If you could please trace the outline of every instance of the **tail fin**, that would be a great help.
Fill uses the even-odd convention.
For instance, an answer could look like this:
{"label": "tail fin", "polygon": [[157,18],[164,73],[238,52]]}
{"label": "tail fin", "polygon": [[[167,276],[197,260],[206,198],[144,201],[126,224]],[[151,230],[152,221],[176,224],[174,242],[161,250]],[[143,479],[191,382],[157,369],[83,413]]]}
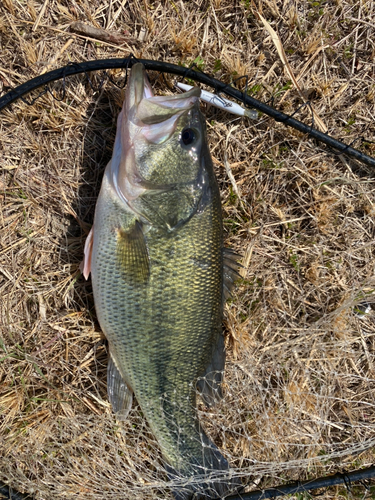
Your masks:
{"label": "tail fin", "polygon": [[241,482],[238,477],[234,477],[228,462],[223,456],[218,449],[209,439],[205,434],[203,434],[202,453],[200,460],[196,459],[190,465],[189,469],[182,472],[177,472],[170,466],[166,464],[166,469],[170,480],[179,482],[177,487],[173,486],[173,493],[175,500],[208,500],[221,499],[241,489]]}

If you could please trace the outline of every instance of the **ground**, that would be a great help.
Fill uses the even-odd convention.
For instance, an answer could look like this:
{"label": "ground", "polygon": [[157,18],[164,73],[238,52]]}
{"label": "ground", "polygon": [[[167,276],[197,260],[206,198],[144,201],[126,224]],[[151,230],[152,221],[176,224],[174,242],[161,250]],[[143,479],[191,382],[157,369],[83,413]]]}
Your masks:
{"label": "ground", "polygon": [[[200,405],[200,418],[211,437],[251,489],[369,466],[374,462],[375,427],[374,320],[374,171],[263,115],[255,122],[202,105],[207,120],[208,140],[221,190],[225,230],[225,244],[242,256],[242,276],[224,310],[227,354],[224,400],[213,410]],[[84,281],[79,269],[85,239],[90,229],[103,171],[111,155],[117,118],[123,97],[124,71],[98,72],[55,82],[46,93],[30,105],[38,90],[0,113],[0,480],[44,500],[65,498],[104,499],[171,499],[157,445],[136,403],[126,424],[115,422],[106,394],[107,345],[96,319],[90,281]],[[314,126],[370,155],[375,155],[374,10],[373,0],[299,1],[260,0],[132,1],[4,0],[0,6],[0,90],[2,94],[33,77],[71,62],[133,55],[138,58],[156,59],[188,66],[194,63],[203,71],[244,91],[246,74],[248,94],[310,124],[312,108],[302,105],[309,99],[314,109]],[[149,73],[156,93],[174,93],[174,76]],[[80,34],[70,26],[79,21],[114,35],[106,41],[95,32]],[[345,496],[345,489],[325,492],[326,497]],[[271,37],[260,16],[277,32],[278,40]]]}

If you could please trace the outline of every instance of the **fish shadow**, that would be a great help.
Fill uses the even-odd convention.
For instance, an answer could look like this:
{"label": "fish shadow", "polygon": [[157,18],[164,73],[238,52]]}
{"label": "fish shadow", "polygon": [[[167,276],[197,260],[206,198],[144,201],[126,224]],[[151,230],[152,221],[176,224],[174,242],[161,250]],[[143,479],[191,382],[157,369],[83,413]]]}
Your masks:
{"label": "fish shadow", "polygon": [[87,372],[85,378],[88,382],[81,385],[81,391],[88,384],[104,401],[108,401],[106,376],[107,366],[107,342],[102,332],[96,316],[91,279],[85,280],[79,269],[80,264],[83,260],[85,242],[93,223],[96,204],[106,166],[111,159],[116,131],[116,123],[120,108],[116,101],[119,101],[120,91],[109,84],[107,88],[102,88],[96,100],[88,105],[84,120],[84,139],[81,150],[81,163],[79,167],[79,187],[75,198],[72,204],[72,212],[69,217],[69,224],[60,242],[60,262],[62,266],[66,265],[70,266],[71,272],[74,276],[73,285],[69,292],[68,307],[80,312],[87,321],[92,324],[95,331],[95,338],[99,339],[94,345],[94,358],[90,364],[86,365]]}

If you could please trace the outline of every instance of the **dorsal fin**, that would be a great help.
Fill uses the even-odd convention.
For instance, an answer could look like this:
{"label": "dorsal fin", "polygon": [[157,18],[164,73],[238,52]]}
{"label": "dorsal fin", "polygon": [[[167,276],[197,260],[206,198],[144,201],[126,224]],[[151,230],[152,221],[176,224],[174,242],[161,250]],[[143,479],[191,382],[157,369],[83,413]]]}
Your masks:
{"label": "dorsal fin", "polygon": [[224,337],[223,332],[220,331],[217,344],[214,349],[210,363],[202,376],[198,378],[197,385],[198,390],[200,393],[202,398],[207,406],[213,406],[222,399],[223,395],[221,384],[222,384],[226,353],[225,354]]}
{"label": "dorsal fin", "polygon": [[224,278],[223,285],[224,289],[223,292],[224,301],[227,300],[230,295],[235,281],[241,278],[241,276],[239,273],[239,269],[243,266],[238,262],[242,257],[236,253],[228,248],[223,248],[223,268]]}

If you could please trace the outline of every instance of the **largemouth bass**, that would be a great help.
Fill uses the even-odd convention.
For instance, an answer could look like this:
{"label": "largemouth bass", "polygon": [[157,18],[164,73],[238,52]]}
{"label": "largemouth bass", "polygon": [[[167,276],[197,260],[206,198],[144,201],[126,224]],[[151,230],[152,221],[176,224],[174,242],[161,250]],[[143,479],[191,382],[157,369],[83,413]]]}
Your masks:
{"label": "largemouth bass", "polygon": [[236,259],[229,253],[224,252],[221,207],[219,191],[206,141],[205,123],[199,109],[200,89],[194,88],[185,94],[173,96],[154,96],[142,65],[137,63],[132,68],[122,111],[119,116],[113,155],[106,169],[97,203],[93,227],[85,245],[84,275],[91,273],[95,304],[98,320],[108,340],[110,355],[108,367],[108,395],[114,411],[124,418],[129,411],[134,394],[160,446],[170,478],[177,478],[183,487],[173,493],[180,499],[223,496],[239,484],[231,478],[228,462],[206,435],[197,418],[196,409],[197,388],[208,406],[222,398],[221,385],[225,361],[224,341],[221,322],[225,294],[236,273]]}

